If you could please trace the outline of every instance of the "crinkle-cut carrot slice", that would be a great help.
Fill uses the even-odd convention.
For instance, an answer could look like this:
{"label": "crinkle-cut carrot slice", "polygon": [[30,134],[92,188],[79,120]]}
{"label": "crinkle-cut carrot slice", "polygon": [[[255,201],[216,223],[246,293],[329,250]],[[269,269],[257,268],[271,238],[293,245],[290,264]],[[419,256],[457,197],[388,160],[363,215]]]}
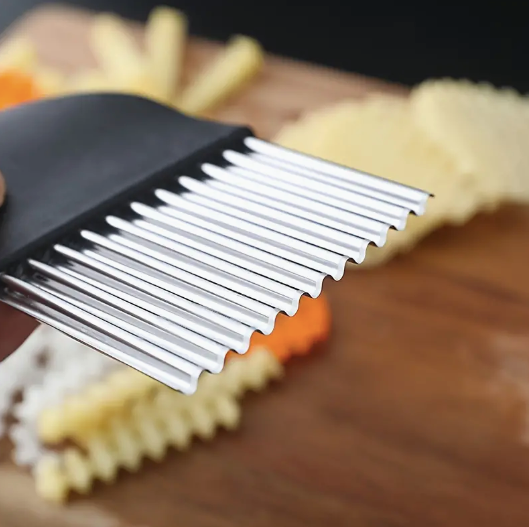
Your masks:
{"label": "crinkle-cut carrot slice", "polygon": [[[290,343],[288,338],[286,337],[284,327],[278,320],[273,332],[269,335],[264,335],[258,332],[253,334],[250,343],[250,348],[247,353],[251,353],[253,349],[261,347],[266,347],[273,352],[275,356],[282,360],[290,355]],[[278,318],[284,318],[282,315]]]}
{"label": "crinkle-cut carrot slice", "polygon": [[0,110],[37,99],[41,96],[35,81],[30,75],[14,70],[7,70],[0,73]]}
{"label": "crinkle-cut carrot slice", "polygon": [[286,321],[284,330],[288,333],[288,337],[290,341],[290,355],[302,355],[311,351],[317,343],[327,338],[330,331],[330,309],[326,298],[322,295],[317,299],[313,299],[303,296],[301,305],[303,316],[298,318],[293,317],[291,324]]}
{"label": "crinkle-cut carrot slice", "polygon": [[308,321],[309,326],[314,330],[315,340],[317,342],[322,342],[328,339],[331,330],[332,322],[332,317],[329,303],[323,295],[318,299],[322,301],[312,302],[310,312],[309,311],[310,318]]}
{"label": "crinkle-cut carrot slice", "polygon": [[[282,314],[278,316],[274,329],[270,335],[264,335],[257,332],[253,334],[247,354],[263,346],[273,352],[276,357],[285,363],[291,356],[305,354],[311,351],[317,343],[324,341],[329,336],[331,325],[331,311],[326,297],[323,293],[316,299],[302,297],[298,311],[292,318]],[[228,359],[238,355],[234,352],[230,352]]]}

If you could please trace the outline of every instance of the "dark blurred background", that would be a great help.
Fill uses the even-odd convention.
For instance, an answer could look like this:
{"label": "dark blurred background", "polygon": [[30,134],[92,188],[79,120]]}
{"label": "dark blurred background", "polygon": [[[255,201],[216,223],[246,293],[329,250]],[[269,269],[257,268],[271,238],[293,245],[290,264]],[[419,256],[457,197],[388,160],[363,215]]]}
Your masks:
{"label": "dark blurred background", "polygon": [[[452,6],[431,1],[399,2],[376,0],[362,2],[351,0],[323,0],[301,5],[285,0],[122,0],[73,0],[66,3],[115,12],[134,19],[145,19],[150,9],[161,3],[182,8],[190,18],[192,33],[222,40],[234,33],[244,33],[256,37],[271,52],[408,84],[414,84],[428,77],[450,76],[490,81],[497,85],[511,85],[523,91],[529,91],[529,28],[527,3],[522,0],[506,0],[495,2],[462,1]],[[46,3],[38,0],[0,0],[0,29],[4,29],[15,19],[33,6]]]}

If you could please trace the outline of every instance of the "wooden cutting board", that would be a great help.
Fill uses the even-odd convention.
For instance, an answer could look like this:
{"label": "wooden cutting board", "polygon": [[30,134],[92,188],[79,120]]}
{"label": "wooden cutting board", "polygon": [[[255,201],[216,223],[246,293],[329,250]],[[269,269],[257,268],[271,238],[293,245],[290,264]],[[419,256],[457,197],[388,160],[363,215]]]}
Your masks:
{"label": "wooden cutting board", "polygon": [[[159,527],[314,526],[485,526],[521,527],[529,523],[529,208],[511,207],[489,216],[478,217],[462,229],[444,229],[431,236],[414,251],[379,270],[350,272],[341,283],[326,283],[334,314],[333,339],[318,353],[289,365],[287,381],[262,395],[247,399],[241,431],[222,434],[210,444],[196,444],[186,455],[173,454],[161,464],[147,463],[139,475],[123,474],[114,487],[98,485],[92,498],[76,500],[64,511],[44,504],[35,496],[29,476],[11,467],[5,448],[0,455],[0,527],[107,527]],[[406,91],[378,81],[270,57],[259,81],[216,113],[218,119],[251,124],[262,137],[270,137],[282,124],[303,112],[346,97],[360,97],[374,90]],[[12,30],[33,37],[46,63],[70,71],[93,62],[86,43],[90,14],[56,6],[32,13]],[[190,47],[187,73],[191,74],[216,52],[217,45],[195,40]]]}

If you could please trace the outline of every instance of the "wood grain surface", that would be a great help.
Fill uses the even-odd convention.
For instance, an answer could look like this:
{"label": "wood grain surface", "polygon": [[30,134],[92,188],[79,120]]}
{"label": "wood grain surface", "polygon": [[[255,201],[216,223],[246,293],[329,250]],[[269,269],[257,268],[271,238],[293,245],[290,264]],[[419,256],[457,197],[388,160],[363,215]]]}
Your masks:
{"label": "wood grain surface", "polygon": [[[349,272],[340,283],[328,282],[325,288],[332,302],[334,329],[331,341],[315,355],[289,364],[287,380],[260,396],[251,397],[244,403],[243,426],[238,432],[222,434],[210,444],[196,444],[186,455],[173,454],[162,464],[147,463],[139,475],[123,474],[115,487],[98,486],[91,499],[78,499],[64,512],[42,504],[34,495],[29,476],[11,467],[5,447],[0,455],[0,527],[83,526],[163,527],[310,526],[524,527],[529,523],[529,208],[508,207],[492,215],[479,217],[463,228],[438,230],[409,255],[400,257],[379,270]],[[222,120],[250,123],[263,137],[269,137],[285,122],[302,112],[345,97],[360,97],[373,90],[401,90],[379,82],[270,57],[260,80],[216,114]],[[57,7],[38,11],[16,27],[36,40],[45,62],[70,71],[91,61],[85,37],[89,15]],[[194,41],[189,52],[189,75],[216,52],[215,44]]]}

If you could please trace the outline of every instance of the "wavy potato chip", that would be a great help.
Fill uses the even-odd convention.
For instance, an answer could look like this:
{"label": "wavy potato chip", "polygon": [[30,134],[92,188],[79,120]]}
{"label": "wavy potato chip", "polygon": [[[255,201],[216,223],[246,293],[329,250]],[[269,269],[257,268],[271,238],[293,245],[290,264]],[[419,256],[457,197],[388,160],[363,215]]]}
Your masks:
{"label": "wavy potato chip", "polygon": [[378,95],[362,101],[346,101],[309,115],[284,129],[276,138],[276,143],[341,164],[427,190],[435,194],[435,198],[430,201],[426,214],[420,218],[410,216],[405,230],[401,232],[390,231],[386,245],[382,248],[369,248],[363,267],[382,263],[397,253],[410,249],[422,238],[434,229],[445,223],[459,224],[465,222],[483,206],[473,187],[473,181],[463,172],[459,170],[451,156],[429,139],[427,135],[417,127],[412,117],[409,100],[403,98]]}
{"label": "wavy potato chip", "polygon": [[500,200],[523,202],[529,201],[529,98],[507,88],[497,89],[486,83],[475,84],[468,81],[436,80],[423,83],[412,92],[411,106],[415,122],[436,144],[451,156],[458,171],[472,179],[475,192],[480,193],[487,204],[494,206]]}
{"label": "wavy potato chip", "polygon": [[37,52],[35,47],[29,39],[22,37],[18,37],[11,40],[6,43],[2,43],[0,50],[0,71],[15,70],[26,72],[30,72],[35,66],[37,62]]}

